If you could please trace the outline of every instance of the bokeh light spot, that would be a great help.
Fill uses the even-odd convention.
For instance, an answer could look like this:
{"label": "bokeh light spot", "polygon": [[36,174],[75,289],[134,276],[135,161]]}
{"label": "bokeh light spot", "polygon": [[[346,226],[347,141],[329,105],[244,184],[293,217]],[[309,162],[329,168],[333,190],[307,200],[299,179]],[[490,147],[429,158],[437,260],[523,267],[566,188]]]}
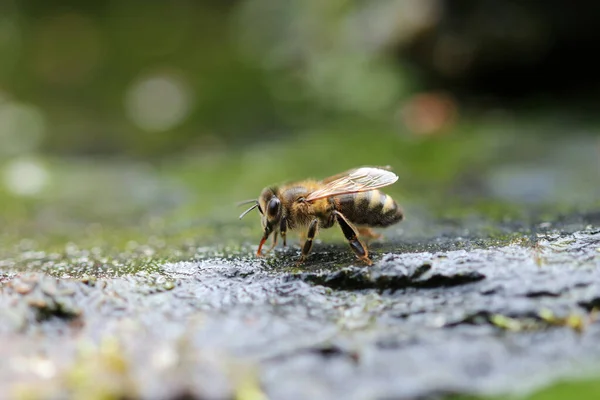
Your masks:
{"label": "bokeh light spot", "polygon": [[25,153],[36,149],[44,135],[45,127],[45,119],[40,109],[34,106],[15,102],[5,101],[4,103],[0,98],[0,155],[13,155]]}
{"label": "bokeh light spot", "polygon": [[39,162],[34,159],[17,159],[9,163],[4,169],[3,173],[5,187],[13,194],[21,196],[32,196],[37,194],[45,188],[49,181],[50,176],[45,167]]}
{"label": "bokeh light spot", "polygon": [[458,105],[454,97],[449,94],[442,92],[425,92],[414,95],[400,110],[400,117],[405,126],[414,134],[421,135],[431,135],[442,132],[443,130],[451,127],[456,122],[458,111]]}
{"label": "bokeh light spot", "polygon": [[362,113],[366,115],[379,113],[392,105],[399,97],[402,88],[399,76],[387,63],[368,59],[363,57],[354,57],[342,54],[332,55],[323,55],[316,61],[310,63],[306,78],[311,90],[323,104],[343,110]]}
{"label": "bokeh light spot", "polygon": [[164,74],[162,75],[150,76],[139,79],[130,86],[125,97],[125,107],[128,116],[135,125],[148,132],[160,132],[170,130],[183,122],[188,115],[191,107],[191,98],[187,83],[179,76]]}

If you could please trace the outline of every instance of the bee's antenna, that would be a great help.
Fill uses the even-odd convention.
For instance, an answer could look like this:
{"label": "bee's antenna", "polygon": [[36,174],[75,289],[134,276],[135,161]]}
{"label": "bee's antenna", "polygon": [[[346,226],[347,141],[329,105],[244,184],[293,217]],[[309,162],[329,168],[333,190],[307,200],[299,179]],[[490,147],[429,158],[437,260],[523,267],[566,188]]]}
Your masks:
{"label": "bee's antenna", "polygon": [[241,219],[248,213],[259,206],[258,202],[255,203],[257,204],[255,204],[242,213],[239,217],[239,219]]}
{"label": "bee's antenna", "polygon": [[239,206],[252,203],[258,203],[256,199],[248,199],[250,200],[245,200],[237,203],[236,206]]}
{"label": "bee's antenna", "polygon": [[244,218],[244,216],[257,207],[258,207],[258,201],[257,203],[242,213],[242,215],[240,215],[240,219]]}
{"label": "bee's antenna", "polygon": [[252,203],[256,203],[255,204],[245,211],[239,216],[239,219],[241,219],[248,213],[252,210],[257,207],[259,207],[259,211],[260,211],[259,202],[255,199],[250,199],[248,200],[242,201],[238,203],[237,202],[237,206],[240,206]]}

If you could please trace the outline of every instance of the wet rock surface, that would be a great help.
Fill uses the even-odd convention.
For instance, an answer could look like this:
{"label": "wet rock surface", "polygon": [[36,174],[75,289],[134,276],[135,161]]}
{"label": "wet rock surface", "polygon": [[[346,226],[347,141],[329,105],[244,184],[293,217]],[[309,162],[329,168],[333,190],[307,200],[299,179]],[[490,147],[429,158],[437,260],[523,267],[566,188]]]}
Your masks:
{"label": "wet rock surface", "polygon": [[[153,399],[176,398],[289,398],[308,399],[414,398],[459,393],[490,395],[534,389],[557,378],[581,375],[600,363],[600,326],[595,313],[600,304],[600,230],[592,227],[525,235],[499,243],[479,238],[395,239],[372,246],[375,263],[371,268],[355,264],[344,245],[318,245],[308,264],[296,266],[297,252],[289,249],[264,259],[254,259],[251,249],[200,256],[190,261],[154,263],[152,269],[132,269],[121,275],[99,262],[90,262],[88,269],[64,270],[58,278],[5,260],[0,272],[0,384],[2,392],[53,398],[94,392],[109,396]],[[52,256],[39,254],[41,260]]]}

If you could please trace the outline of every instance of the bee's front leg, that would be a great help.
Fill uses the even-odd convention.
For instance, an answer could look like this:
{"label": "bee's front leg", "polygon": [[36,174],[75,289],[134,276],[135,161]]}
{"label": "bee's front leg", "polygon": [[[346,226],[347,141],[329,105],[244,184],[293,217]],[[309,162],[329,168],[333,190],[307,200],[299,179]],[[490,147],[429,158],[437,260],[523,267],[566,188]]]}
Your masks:
{"label": "bee's front leg", "polygon": [[358,238],[357,232],[353,225],[349,222],[344,215],[336,211],[335,213],[337,221],[342,229],[344,235],[348,241],[351,248],[355,253],[358,258],[363,261],[368,265],[372,265],[372,261],[368,258],[368,251],[367,249]]}
{"label": "bee's front leg", "polygon": [[278,236],[276,231],[273,236],[272,243],[272,245],[266,250],[265,250],[263,254],[266,254],[270,252],[276,245],[278,240]]}
{"label": "bee's front leg", "polygon": [[308,229],[307,236],[306,240],[302,248],[301,257],[299,261],[299,262],[303,262],[306,258],[312,247],[313,240],[316,234],[318,225],[318,220],[314,219],[310,224]]}

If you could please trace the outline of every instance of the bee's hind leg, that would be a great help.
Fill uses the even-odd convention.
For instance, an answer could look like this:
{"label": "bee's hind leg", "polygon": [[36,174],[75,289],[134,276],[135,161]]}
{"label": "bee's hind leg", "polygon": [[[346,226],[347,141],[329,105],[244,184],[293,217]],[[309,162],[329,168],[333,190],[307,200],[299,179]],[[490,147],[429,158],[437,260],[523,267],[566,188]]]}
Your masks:
{"label": "bee's hind leg", "polygon": [[306,258],[312,248],[313,240],[316,234],[318,225],[318,220],[314,219],[310,224],[307,232],[307,236],[305,241],[302,247],[301,257],[299,262],[303,262]]}
{"label": "bee's hind leg", "polygon": [[346,218],[344,215],[336,211],[336,219],[340,226],[344,235],[348,241],[351,248],[355,253],[358,258],[363,261],[368,265],[372,265],[372,261],[368,258],[368,250],[358,238],[358,234],[356,229]]}

